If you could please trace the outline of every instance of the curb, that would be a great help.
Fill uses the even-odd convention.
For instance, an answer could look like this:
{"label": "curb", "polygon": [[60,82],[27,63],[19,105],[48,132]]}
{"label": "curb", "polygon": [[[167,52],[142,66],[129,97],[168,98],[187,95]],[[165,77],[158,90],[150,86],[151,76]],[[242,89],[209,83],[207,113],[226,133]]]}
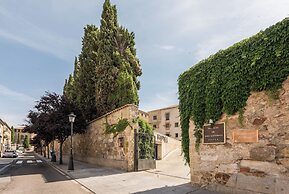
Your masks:
{"label": "curb", "polygon": [[58,166],[51,162],[44,159],[42,158],[45,158],[41,156],[37,153],[35,153],[37,156],[38,157],[41,159],[43,159],[43,161],[53,168],[59,172],[63,172],[62,173],[70,178],[76,182],[89,191],[95,194],[95,192],[83,184],[77,180],[76,179],[76,178],[69,174],[64,170],[58,167]]}

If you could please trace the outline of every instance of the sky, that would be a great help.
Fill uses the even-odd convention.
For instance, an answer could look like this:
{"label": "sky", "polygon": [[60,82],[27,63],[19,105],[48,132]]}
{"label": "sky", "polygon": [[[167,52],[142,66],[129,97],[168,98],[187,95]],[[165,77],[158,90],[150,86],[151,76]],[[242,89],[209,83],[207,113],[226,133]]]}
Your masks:
{"label": "sky", "polygon": [[[231,45],[245,38],[249,37],[289,16],[289,0],[283,0],[158,0],[110,0],[117,6],[119,23],[135,33],[137,55],[140,60],[143,73],[140,78],[141,88],[139,92],[140,100],[140,109],[147,111],[178,104],[178,95],[177,80],[179,75],[199,61],[208,57],[221,49],[225,49]],[[28,112],[46,91],[62,93],[64,81],[73,70],[74,57],[80,54],[84,25],[93,24],[99,26],[103,0],[27,0],[23,1],[15,0],[0,0],[0,118],[10,125],[15,127],[25,123]]]}

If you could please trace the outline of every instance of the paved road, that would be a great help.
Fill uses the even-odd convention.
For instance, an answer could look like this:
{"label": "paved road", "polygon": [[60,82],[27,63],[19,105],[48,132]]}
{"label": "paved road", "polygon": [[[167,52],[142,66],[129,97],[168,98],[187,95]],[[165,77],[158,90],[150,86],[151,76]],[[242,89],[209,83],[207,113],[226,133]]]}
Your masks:
{"label": "paved road", "polygon": [[26,194],[24,193],[35,194],[44,193],[63,194],[67,193],[71,194],[86,193],[91,193],[79,184],[61,172],[58,171],[32,153],[26,153],[22,156],[14,160],[9,170],[4,174],[0,176],[0,193],[15,194]]}

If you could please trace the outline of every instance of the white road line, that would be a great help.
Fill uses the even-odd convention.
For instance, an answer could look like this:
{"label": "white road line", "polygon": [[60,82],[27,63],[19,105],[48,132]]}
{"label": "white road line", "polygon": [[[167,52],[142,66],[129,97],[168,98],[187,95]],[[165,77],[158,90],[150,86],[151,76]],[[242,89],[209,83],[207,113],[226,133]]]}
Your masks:
{"label": "white road line", "polygon": [[37,163],[42,163],[42,160],[37,160],[36,159]]}
{"label": "white road line", "polygon": [[33,161],[31,160],[27,160],[28,165],[29,163],[33,163]]}
{"label": "white road line", "polygon": [[22,164],[23,162],[23,160],[20,160],[15,163],[17,164]]}

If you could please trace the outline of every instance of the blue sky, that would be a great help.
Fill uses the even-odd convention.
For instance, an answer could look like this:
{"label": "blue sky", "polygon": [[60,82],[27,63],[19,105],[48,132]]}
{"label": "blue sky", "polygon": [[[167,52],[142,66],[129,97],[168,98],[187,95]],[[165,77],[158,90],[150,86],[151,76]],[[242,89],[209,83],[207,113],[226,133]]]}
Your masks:
{"label": "blue sky", "polygon": [[[119,23],[126,27],[131,31],[135,32],[137,53],[143,69],[143,74],[141,78],[140,103],[140,108],[146,111],[172,105],[177,104],[177,79],[179,75],[200,60],[206,58],[210,55],[258,32],[289,16],[289,0],[283,0],[190,0],[155,0],[151,1],[139,0],[111,0],[112,3],[117,5]],[[35,99],[37,100],[47,91],[62,93],[64,81],[73,70],[74,57],[80,53],[83,28],[86,24],[99,24],[103,1],[95,0],[48,0],[44,1],[34,0],[0,0],[0,117],[10,125],[16,126],[23,124],[29,110],[33,108]]]}

